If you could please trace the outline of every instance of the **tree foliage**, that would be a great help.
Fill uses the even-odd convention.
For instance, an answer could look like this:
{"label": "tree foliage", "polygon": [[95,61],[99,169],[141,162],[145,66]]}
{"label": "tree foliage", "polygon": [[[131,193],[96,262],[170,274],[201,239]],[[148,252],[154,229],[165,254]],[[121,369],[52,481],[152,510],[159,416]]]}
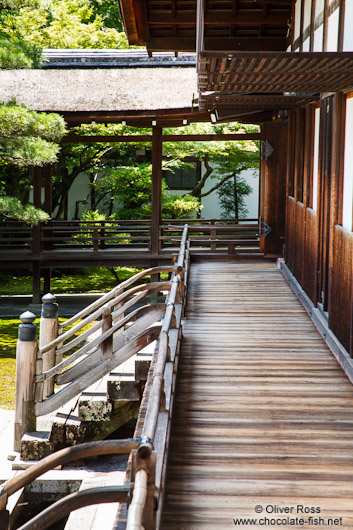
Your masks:
{"label": "tree foliage", "polygon": [[4,196],[0,196],[0,216],[7,218],[15,219],[33,225],[49,220],[49,215],[43,211],[37,208],[30,204],[23,205],[20,200],[14,197]]}
{"label": "tree foliage", "polygon": [[[29,166],[42,166],[56,161],[59,150],[58,143],[61,139],[65,131],[65,123],[62,117],[56,114],[37,113],[22,106],[18,106],[13,102],[8,103],[0,103],[0,171],[1,176],[0,185],[0,214],[5,217],[17,219],[32,224],[47,220],[49,216],[31,205],[27,205],[29,188],[25,173],[22,168]],[[25,183],[24,190],[20,187],[21,182]],[[18,196],[10,196],[9,192]],[[17,172],[14,168],[18,168]]]}
{"label": "tree foliage", "polygon": [[0,36],[0,69],[17,69],[40,68],[42,61],[42,51],[39,47],[17,39],[15,38],[8,38],[8,36]]}
{"label": "tree foliage", "polygon": [[[151,171],[150,157],[151,144],[147,142],[139,143],[120,143],[116,144],[100,142],[92,144],[67,144],[62,152],[56,173],[54,191],[55,202],[59,205],[57,212],[58,217],[62,216],[70,187],[78,175],[84,172],[89,175],[91,185],[89,194],[79,202],[94,210],[98,209],[108,216],[113,214],[113,199],[118,205],[114,213],[115,219],[146,218],[150,217]],[[230,142],[164,142],[163,151],[165,156],[163,167],[172,171],[177,167],[188,166],[186,158],[191,156],[201,160],[204,166],[202,177],[193,190],[188,191],[184,196],[170,196],[165,182],[163,182],[162,215],[167,218],[178,217],[192,217],[200,212],[200,199],[221,188],[223,184],[246,169],[256,170],[258,166],[258,143],[251,141],[234,141]],[[90,124],[75,128],[76,134],[118,135],[140,133],[136,129],[118,124],[112,125]],[[183,129],[184,133],[236,132],[234,131],[257,132],[256,126],[244,126],[240,124],[232,124],[215,127],[207,124],[196,124]],[[142,149],[146,150],[145,161],[141,161],[136,154]],[[239,185],[239,198],[245,194],[245,188]],[[180,134],[180,130],[165,129],[170,134],[176,132]],[[209,190],[205,191],[206,183]]]}
{"label": "tree foliage", "polygon": [[8,103],[0,103],[0,160],[19,166],[33,165],[40,166],[55,162],[60,148],[56,142],[60,141],[65,131],[65,123],[62,117],[56,114],[37,113],[22,106],[18,106],[13,102]]}
{"label": "tree foliage", "polygon": [[[0,32],[9,38],[18,40],[44,48],[125,48],[129,47],[126,36],[121,30],[121,23],[118,13],[117,2],[114,7],[112,2],[105,3],[101,0],[50,0],[41,3],[34,10],[31,6],[18,9],[4,11],[0,17]],[[119,31],[112,26],[115,22],[119,24]]]}
{"label": "tree foliage", "polygon": [[249,195],[252,191],[251,185],[247,184],[244,178],[234,173],[232,178],[228,179],[220,185],[217,191],[222,212],[221,217],[225,219],[230,218],[238,219],[247,217],[248,213],[245,202],[245,197]]}

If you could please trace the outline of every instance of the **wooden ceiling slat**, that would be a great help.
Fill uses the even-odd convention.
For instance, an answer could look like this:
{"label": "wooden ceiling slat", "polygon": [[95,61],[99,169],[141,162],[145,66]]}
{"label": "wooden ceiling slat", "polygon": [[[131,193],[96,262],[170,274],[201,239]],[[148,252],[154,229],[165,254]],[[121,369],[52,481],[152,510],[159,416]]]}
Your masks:
{"label": "wooden ceiling slat", "polygon": [[[303,53],[287,52],[205,52],[200,55],[203,67],[199,83],[200,92],[219,90],[223,93],[242,92],[309,92],[344,91],[350,89],[353,85],[353,52],[307,52]],[[226,58],[230,75],[224,76],[224,65]]]}
{"label": "wooden ceiling slat", "polygon": [[[232,16],[232,10],[228,12],[215,12],[207,14],[204,21],[206,25],[224,24],[249,25],[255,26],[264,25],[279,25],[286,26],[288,18],[286,14],[273,14],[263,17],[262,14],[244,13],[239,13],[236,17]],[[172,19],[170,12],[161,12],[153,11],[149,13],[148,20],[148,24],[156,25],[161,24],[175,23],[179,25],[195,25],[196,21],[196,11],[191,11],[179,12],[174,15]]]}

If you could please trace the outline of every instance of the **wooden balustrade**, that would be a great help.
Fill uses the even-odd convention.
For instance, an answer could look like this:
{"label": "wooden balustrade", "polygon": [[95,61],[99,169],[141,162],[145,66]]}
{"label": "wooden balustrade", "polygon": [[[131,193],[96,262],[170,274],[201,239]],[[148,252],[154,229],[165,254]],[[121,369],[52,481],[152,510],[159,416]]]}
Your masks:
{"label": "wooden balustrade", "polygon": [[[105,251],[132,251],[151,252],[151,227],[150,220],[121,220],[117,221],[53,221],[47,225],[43,224],[37,227],[32,228],[24,226],[19,223],[0,223],[0,249],[26,252],[37,257],[48,256],[51,252],[64,251],[76,256],[78,250],[91,251],[96,254]],[[195,219],[185,220],[172,219],[163,221],[159,228],[158,235],[158,244],[155,245],[159,253],[173,250],[178,242],[179,232],[187,221],[191,235],[190,239],[192,252],[205,251],[217,253],[226,251],[231,254],[243,248],[250,252],[258,251],[259,243],[259,230],[258,219],[221,219]]]}
{"label": "wooden balustrade", "polygon": [[[160,517],[162,504],[166,469],[166,457],[169,441],[169,431],[173,397],[176,379],[175,373],[178,361],[178,352],[181,336],[181,318],[185,297],[187,277],[189,266],[189,255],[188,226],[184,225],[179,252],[176,262],[176,269],[171,278],[172,285],[166,301],[167,307],[160,332],[158,354],[153,364],[150,384],[147,389],[148,395],[141,444],[137,450],[132,451],[131,472],[130,480],[133,486],[132,498],[128,513],[126,530],[134,530],[141,527],[147,530],[154,530],[156,526],[156,519]],[[156,436],[159,425],[163,428],[163,434]],[[173,353],[171,349],[171,342],[174,342]],[[156,512],[156,501],[158,508]]]}
{"label": "wooden balustrade", "polygon": [[[190,246],[188,240],[188,225],[183,230],[179,253],[172,266],[151,268],[141,272],[130,278],[62,324],[57,325],[57,306],[53,295],[43,297],[40,348],[38,348],[33,314],[28,312],[22,315],[18,345],[18,365],[16,386],[15,449],[18,450],[22,435],[29,430],[35,430],[35,416],[49,413],[59,407],[148,344],[159,337],[159,347],[153,371],[153,377],[149,384],[150,392],[142,441],[128,440],[93,442],[65,449],[44,459],[17,478],[11,480],[0,490],[0,518],[6,514],[7,497],[49,469],[88,454],[106,454],[132,451],[133,458],[132,473],[132,482],[141,482],[139,489],[146,501],[141,510],[132,510],[128,527],[132,528],[135,520],[141,518],[147,530],[155,527],[155,492],[161,501],[161,486],[165,473],[165,459],[168,443],[167,428],[161,445],[154,447],[156,431],[161,421],[169,420],[175,386],[175,372],[181,336],[181,319],[187,286],[190,254]],[[168,292],[166,303],[158,303],[136,308],[127,315],[126,310],[149,293],[162,290]],[[163,271],[171,273],[170,281],[131,286],[146,275],[153,276]],[[73,497],[61,502],[58,506],[73,507],[83,506],[92,502],[92,496],[82,494],[82,502]],[[28,529],[45,520],[57,520],[51,509],[28,523]],[[98,330],[101,334],[77,350],[72,350]],[[53,381],[67,386],[55,393],[51,390]],[[78,337],[74,335],[88,324],[92,326]],[[70,356],[58,363],[54,361],[71,352]],[[104,491],[99,491],[100,503],[104,497]],[[152,325],[162,318],[162,325]],[[136,493],[131,505],[136,506]],[[126,494],[127,489],[122,488],[122,494]],[[107,498],[113,493],[107,490]],[[52,392],[47,398],[45,392]],[[146,496],[142,491],[145,486]]]}
{"label": "wooden balustrade", "polygon": [[[126,360],[137,351],[156,338],[159,332],[158,327],[147,329],[164,314],[165,306],[161,304],[139,308],[125,316],[125,312],[151,292],[170,290],[170,282],[155,282],[133,286],[135,282],[148,275],[163,272],[171,272],[175,270],[175,265],[147,269],[136,274],[107,293],[65,322],[58,326],[57,315],[57,306],[54,295],[43,296],[43,307],[40,328],[40,347],[38,348],[36,338],[29,341],[24,336],[22,328],[28,333],[28,328],[37,328],[25,320],[20,327],[20,337],[18,343],[18,366],[22,366],[18,371],[16,386],[18,394],[16,409],[16,424],[15,447],[18,448],[23,433],[35,429],[35,417],[51,412],[64,404],[112,369]],[[58,385],[69,384],[54,394],[54,383]],[[78,336],[75,335],[87,326],[91,326]],[[132,322],[130,328],[124,332],[124,326]],[[100,328],[102,334],[92,337]],[[34,392],[29,397],[28,387]],[[64,352],[68,357],[62,360]],[[68,369],[72,362],[76,364]]]}

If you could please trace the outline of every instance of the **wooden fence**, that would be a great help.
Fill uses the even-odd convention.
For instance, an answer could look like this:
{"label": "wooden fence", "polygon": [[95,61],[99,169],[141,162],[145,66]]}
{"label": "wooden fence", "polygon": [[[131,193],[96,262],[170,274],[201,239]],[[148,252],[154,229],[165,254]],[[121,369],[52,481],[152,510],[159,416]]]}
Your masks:
{"label": "wooden fence", "polygon": [[[118,221],[55,221],[32,228],[15,222],[0,223],[0,251],[21,251],[31,256],[40,256],[49,252],[58,251],[64,251],[74,254],[79,260],[79,251],[90,251],[95,253],[106,251],[138,250],[147,252],[151,251],[151,225],[150,220],[120,220]],[[193,234],[190,238],[192,252],[198,252],[204,251],[234,253],[245,248],[249,253],[258,250],[259,244],[259,228],[258,219],[228,219],[224,220],[210,219],[202,219],[179,220],[164,220],[159,227],[158,240],[158,252],[171,251],[177,247],[180,240],[180,232],[187,221]]]}
{"label": "wooden fence", "polygon": [[[166,454],[168,446],[170,415],[172,405],[181,335],[181,320],[185,302],[190,256],[187,225],[185,225],[178,255],[172,266],[152,268],[138,273],[62,324],[57,324],[57,307],[52,295],[44,299],[41,327],[41,339],[38,347],[33,313],[27,312],[22,315],[17,352],[16,408],[15,417],[15,449],[18,450],[21,437],[28,429],[35,430],[35,417],[56,409],[152,341],[159,337],[159,348],[151,367],[143,400],[148,403],[142,440],[113,440],[87,443],[64,449],[45,458],[0,487],[0,526],[5,529],[9,528],[9,516],[6,507],[8,497],[47,471],[65,463],[92,455],[126,453],[132,451],[132,482],[145,478],[140,468],[151,470],[148,483],[146,508],[142,511],[146,530],[156,527],[155,492],[160,496],[165,475]],[[129,487],[88,490],[59,501],[24,525],[21,530],[44,530],[74,509],[101,502],[125,501]],[[143,306],[126,313],[148,293],[148,292],[168,291],[166,303]],[[154,275],[165,271],[171,274],[169,281],[130,286],[147,275]],[[73,350],[81,342],[98,331],[99,335],[78,349]],[[130,518],[136,516],[136,496],[134,495]],[[54,393],[54,384],[66,386]],[[90,325],[78,338],[73,335]],[[70,357],[63,360],[62,355],[71,351]],[[162,429],[163,433],[156,438],[156,429]],[[162,325],[152,325],[161,318]]]}

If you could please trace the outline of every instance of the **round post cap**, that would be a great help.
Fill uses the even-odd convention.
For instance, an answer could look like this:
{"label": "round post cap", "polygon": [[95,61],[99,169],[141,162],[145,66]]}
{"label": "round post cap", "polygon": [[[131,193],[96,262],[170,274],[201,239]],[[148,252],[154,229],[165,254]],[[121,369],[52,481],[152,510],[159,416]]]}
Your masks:
{"label": "round post cap", "polygon": [[34,321],[36,317],[35,314],[29,311],[26,311],[20,315],[20,319],[23,324],[33,324]]}
{"label": "round post cap", "polygon": [[45,303],[55,303],[56,301],[56,297],[55,295],[51,293],[46,293],[42,298],[42,302]]}

